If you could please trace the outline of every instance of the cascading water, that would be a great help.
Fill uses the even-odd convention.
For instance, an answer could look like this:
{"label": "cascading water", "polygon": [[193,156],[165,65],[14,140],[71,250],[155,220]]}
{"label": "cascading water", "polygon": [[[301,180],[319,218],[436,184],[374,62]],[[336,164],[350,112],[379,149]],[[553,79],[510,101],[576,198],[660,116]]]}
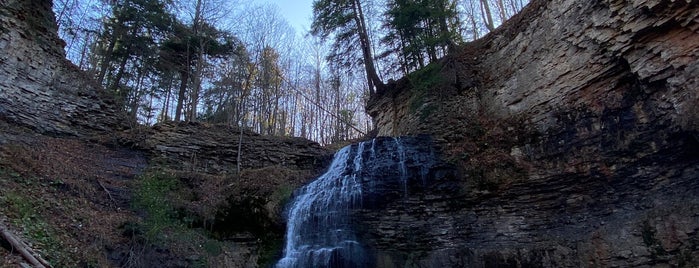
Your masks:
{"label": "cascading water", "polygon": [[408,172],[406,164],[406,158],[407,160],[405,149],[399,137],[394,138],[394,139],[396,146],[396,151],[398,154],[398,159],[401,183],[403,187],[403,192],[404,198],[407,197],[408,192],[407,187]]}
{"label": "cascading water", "polygon": [[364,142],[355,148],[353,161],[349,162],[353,147],[349,146],[344,148],[337,152],[329,170],[323,175],[308,185],[302,188],[294,200],[288,215],[285,255],[278,263],[276,267],[358,267],[362,265],[363,255],[363,250],[359,244],[350,226],[348,214],[352,209],[360,206],[362,189],[357,177],[358,172],[362,165],[362,154]]}
{"label": "cascading water", "polygon": [[367,267],[372,265],[367,250],[360,242],[354,226],[353,212],[363,207],[365,199],[370,202],[369,206],[374,206],[387,198],[404,198],[408,195],[409,181],[421,178],[424,183],[426,172],[435,162],[430,142],[425,145],[418,139],[379,138],[374,140],[345,147],[336,153],[333,161],[327,172],[298,191],[289,208],[284,257],[276,264],[278,268],[297,267]]}

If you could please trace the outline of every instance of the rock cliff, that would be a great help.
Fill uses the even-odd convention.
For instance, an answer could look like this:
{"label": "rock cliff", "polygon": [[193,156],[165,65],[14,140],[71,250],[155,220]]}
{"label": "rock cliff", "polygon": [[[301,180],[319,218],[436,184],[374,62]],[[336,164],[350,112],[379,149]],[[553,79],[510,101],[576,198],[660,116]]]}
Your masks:
{"label": "rock cliff", "polygon": [[[64,44],[59,38],[50,0],[8,0],[0,4],[0,221],[12,227],[14,232],[26,239],[34,249],[46,253],[53,266],[68,267],[88,266],[105,267],[176,267],[208,265],[215,267],[257,267],[261,263],[270,262],[279,254],[283,231],[282,212],[284,203],[295,188],[307,182],[323,168],[333,153],[314,142],[298,138],[264,136],[244,130],[239,158],[239,130],[225,126],[191,123],[167,123],[149,127],[135,127],[127,123],[110,96],[85,73],[65,59]],[[19,266],[22,261],[10,250],[0,249],[0,266]],[[160,232],[158,241],[144,235],[154,230]],[[156,201],[147,206],[139,206],[144,196]],[[159,228],[164,224],[171,224],[173,228]],[[164,219],[152,215],[163,212]],[[238,173],[238,158],[242,164]]]}
{"label": "rock cliff", "polygon": [[225,126],[191,122],[187,123],[174,123],[170,122],[156,125],[150,128],[126,130],[120,134],[119,143],[148,152],[152,160],[162,166],[174,169],[213,174],[232,174],[237,172],[238,147],[240,142],[240,169],[257,169],[272,166],[276,166],[298,170],[318,170],[324,168],[330,159],[332,152],[316,143],[302,138],[265,136],[249,131],[244,131],[241,139],[239,129]]}
{"label": "rock cliff", "polygon": [[427,189],[428,194],[412,196],[408,201],[389,203],[387,209],[367,213],[368,239],[379,250],[378,263],[384,267],[561,267],[694,266],[699,263],[699,145],[699,95],[699,1],[617,0],[557,1],[532,1],[521,13],[481,40],[467,44],[443,59],[394,83],[371,99],[368,108],[380,135],[402,135],[431,134],[448,157],[461,171],[459,188],[446,191]]}
{"label": "rock cliff", "polygon": [[0,89],[0,119],[6,120],[29,127],[40,132],[65,135],[77,135],[82,136],[104,131],[123,128],[124,124],[113,102],[93,80],[66,59],[63,49],[65,43],[58,38],[56,22],[51,7],[51,1],[25,0],[5,0],[0,8],[0,51]]}

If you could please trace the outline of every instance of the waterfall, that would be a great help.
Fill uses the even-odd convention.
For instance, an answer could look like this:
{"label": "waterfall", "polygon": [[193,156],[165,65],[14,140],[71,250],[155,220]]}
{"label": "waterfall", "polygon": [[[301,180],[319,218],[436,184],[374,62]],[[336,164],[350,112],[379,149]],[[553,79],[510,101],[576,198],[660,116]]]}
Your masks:
{"label": "waterfall", "polygon": [[403,191],[403,197],[407,199],[408,191],[407,187],[408,181],[407,183],[408,177],[408,172],[406,162],[406,158],[407,160],[405,149],[399,137],[394,138],[396,149],[395,151],[398,153],[398,160],[400,171],[400,180],[402,185]]}
{"label": "waterfall", "polygon": [[356,220],[352,212],[361,209],[370,209],[387,203],[393,200],[408,199],[410,187],[426,183],[429,171],[435,163],[431,140],[422,138],[378,138],[374,140],[344,147],[337,152],[327,172],[296,192],[289,208],[284,256],[275,266],[280,268],[317,267],[368,267],[372,263],[367,249],[360,242],[354,226]]}
{"label": "waterfall", "polygon": [[[362,187],[358,177],[362,167],[362,153],[364,149],[364,142],[355,147],[349,145],[336,153],[333,161],[328,171],[313,182],[302,188],[293,201],[288,217],[285,252],[284,257],[277,263],[277,267],[361,267],[364,256],[364,251],[358,242],[352,229],[349,214],[351,210],[361,206]],[[350,155],[354,155],[354,159],[350,160]]]}

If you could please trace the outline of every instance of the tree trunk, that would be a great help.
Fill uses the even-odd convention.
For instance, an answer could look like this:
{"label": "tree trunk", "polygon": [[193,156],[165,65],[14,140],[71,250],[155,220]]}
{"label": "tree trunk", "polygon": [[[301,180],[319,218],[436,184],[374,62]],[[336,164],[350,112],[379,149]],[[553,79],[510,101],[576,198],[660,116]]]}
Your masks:
{"label": "tree trunk", "polygon": [[238,178],[240,179],[241,174],[242,160],[242,152],[243,132],[243,121],[240,121],[239,130],[239,135],[237,152],[236,163],[236,167]]}
{"label": "tree trunk", "polygon": [[359,38],[363,56],[364,64],[367,76],[367,80],[369,88],[369,92],[371,95],[375,94],[377,90],[383,89],[384,85],[377,73],[375,66],[371,49],[371,43],[368,36],[364,15],[359,0],[352,0],[352,4],[354,11],[354,19],[358,29]]}
{"label": "tree trunk", "polygon": [[480,36],[477,23],[476,21],[475,14],[471,14],[469,17],[470,22],[471,24],[473,36],[473,40],[480,38]]}
{"label": "tree trunk", "polygon": [[181,121],[182,111],[183,109],[184,99],[186,95],[187,84],[188,82],[189,74],[188,70],[181,70],[180,73],[181,80],[180,87],[178,93],[178,98],[176,106],[175,117],[174,121]]}
{"label": "tree trunk", "polygon": [[[201,88],[201,78],[203,66],[205,44],[202,38],[198,45],[199,45],[196,54],[197,60],[193,75],[194,76],[190,78],[193,83],[192,89],[190,93],[189,100],[189,108],[187,109],[185,117],[187,121],[196,121],[197,109],[199,99],[199,95]],[[195,10],[195,14],[193,22],[193,32],[194,36],[199,36],[199,31],[202,21],[202,0],[197,0]]]}
{"label": "tree trunk", "polygon": [[482,16],[484,16],[484,20],[489,31],[493,31],[495,29],[492,14],[489,5],[486,0],[481,0],[480,3],[481,4]]}
{"label": "tree trunk", "polygon": [[[128,61],[128,57],[124,57],[120,63],[119,68],[116,75],[113,80],[111,86],[109,87],[110,91],[114,93],[118,93],[119,89],[120,80],[122,79],[124,72],[125,67]],[[126,101],[126,95],[128,95],[123,93],[124,92],[119,92],[118,97],[119,97],[120,105],[124,105]]]}
{"label": "tree trunk", "polygon": [[145,79],[145,75],[144,74],[145,70],[141,70],[139,73],[137,80],[137,84],[132,93],[132,98],[129,102],[130,107],[130,111],[132,118],[133,122],[137,122],[138,118],[138,112],[140,104],[140,99],[142,94],[142,90],[141,88],[143,84],[143,80]]}
{"label": "tree trunk", "polygon": [[162,121],[162,122],[171,120],[169,117],[169,111],[172,88],[172,85],[173,81],[172,77],[168,77],[168,82],[166,94],[161,114],[161,118],[157,121]]}
{"label": "tree trunk", "polygon": [[116,44],[117,34],[117,29],[114,29],[106,52],[102,61],[100,64],[100,70],[97,77],[98,83],[98,84],[103,85],[104,80],[106,73],[106,72],[111,61],[113,52]]}
{"label": "tree trunk", "polygon": [[192,91],[190,93],[190,107],[187,113],[187,121],[196,121],[196,117],[197,113],[199,97],[201,90],[201,78],[203,70],[203,64],[204,56],[202,50],[204,45],[202,43],[198,54],[197,64],[195,68],[194,77],[191,78],[193,83]]}
{"label": "tree trunk", "polygon": [[496,5],[499,11],[499,16],[501,20],[501,23],[504,23],[507,18],[510,17],[505,8],[504,4],[502,0],[496,0]]}
{"label": "tree trunk", "polygon": [[35,267],[39,268],[52,267],[49,263],[42,258],[23,242],[17,238],[6,228],[0,224],[0,237],[7,241],[13,249],[20,253],[24,258],[26,260]]}

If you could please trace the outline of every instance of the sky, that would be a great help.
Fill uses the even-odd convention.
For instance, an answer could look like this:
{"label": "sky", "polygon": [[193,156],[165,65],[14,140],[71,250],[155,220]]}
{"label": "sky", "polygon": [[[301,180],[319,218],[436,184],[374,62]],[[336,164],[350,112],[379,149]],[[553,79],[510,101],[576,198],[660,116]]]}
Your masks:
{"label": "sky", "polygon": [[281,12],[285,17],[289,24],[295,28],[298,33],[303,34],[309,30],[312,18],[312,4],[313,0],[258,0],[263,3],[268,3],[275,4],[279,7]]}

